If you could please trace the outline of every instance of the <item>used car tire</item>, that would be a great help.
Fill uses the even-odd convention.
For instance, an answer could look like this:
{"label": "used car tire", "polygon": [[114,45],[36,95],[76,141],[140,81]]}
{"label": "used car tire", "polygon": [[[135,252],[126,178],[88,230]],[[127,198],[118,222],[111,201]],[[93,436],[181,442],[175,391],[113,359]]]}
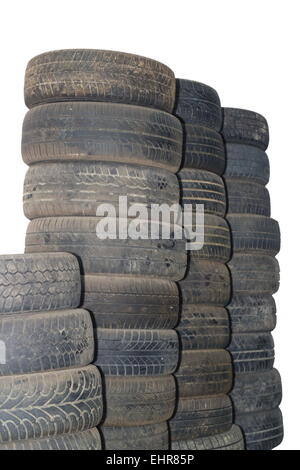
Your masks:
{"label": "used car tire", "polygon": [[271,333],[256,333],[252,333],[232,334],[231,343],[228,348],[232,356],[234,369],[236,373],[248,373],[268,369],[272,369],[273,367],[275,357],[274,350],[274,342]]}
{"label": "used car tire", "polygon": [[261,184],[254,182],[241,180],[233,178],[226,178],[226,183],[228,202],[228,214],[251,214],[269,217],[271,212],[270,203],[270,196],[268,190]]}
{"label": "used car tire", "polygon": [[172,450],[176,450],[181,451],[185,450],[192,451],[207,451],[218,450],[222,451],[226,450],[231,451],[239,451],[245,449],[244,440],[241,430],[238,426],[234,425],[230,430],[226,432],[219,435],[195,439],[193,440],[184,440],[172,442]]}
{"label": "used car tire", "polygon": [[160,423],[151,425],[143,426],[117,427],[105,427],[102,429],[105,445],[105,450],[150,450],[169,450],[169,433],[167,423]]}
{"label": "used car tire", "polygon": [[230,108],[223,108],[223,124],[222,133],[226,142],[235,143],[241,143],[247,145],[252,145],[265,150],[267,149],[269,142],[269,130],[267,121],[263,116],[255,112],[242,109]]}
{"label": "used car tire", "polygon": [[225,181],[229,178],[234,178],[246,180],[248,182],[255,182],[262,185],[266,185],[269,182],[270,172],[269,160],[267,154],[259,148],[248,145],[226,143],[226,149],[227,163],[225,173],[224,172]]}

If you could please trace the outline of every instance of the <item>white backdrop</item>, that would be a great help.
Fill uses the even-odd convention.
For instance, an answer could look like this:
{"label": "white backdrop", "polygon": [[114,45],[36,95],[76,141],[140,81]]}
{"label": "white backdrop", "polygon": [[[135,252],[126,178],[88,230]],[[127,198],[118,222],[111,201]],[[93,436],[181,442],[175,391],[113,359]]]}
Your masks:
{"label": "white backdrop", "polygon": [[140,54],[163,62],[173,69],[177,77],[196,80],[211,85],[219,92],[223,106],[241,107],[257,111],[267,118],[270,126],[271,140],[268,152],[271,163],[271,181],[269,185],[272,203],[272,216],[280,221],[282,233],[282,248],[279,258],[282,273],[281,288],[276,297],[278,308],[278,325],[274,335],[276,343],[276,366],[282,374],[284,391],[283,409],[285,428],[285,439],[279,450],[300,450],[299,421],[299,373],[300,315],[298,302],[300,290],[299,239],[299,211],[300,167],[299,142],[300,106],[299,89],[300,85],[299,48],[300,41],[299,16],[299,0],[255,0],[153,0],[146,2],[139,0],[84,0],[51,0],[51,2],[10,0],[1,4],[1,27],[0,31],[1,65],[0,81],[1,99],[1,133],[0,182],[1,214],[0,253],[23,252],[25,231],[27,223],[22,211],[22,187],[26,167],[21,160],[20,149],[22,119],[26,110],[23,100],[23,78],[27,61],[35,55],[49,50],[65,48],[89,48],[110,49]]}

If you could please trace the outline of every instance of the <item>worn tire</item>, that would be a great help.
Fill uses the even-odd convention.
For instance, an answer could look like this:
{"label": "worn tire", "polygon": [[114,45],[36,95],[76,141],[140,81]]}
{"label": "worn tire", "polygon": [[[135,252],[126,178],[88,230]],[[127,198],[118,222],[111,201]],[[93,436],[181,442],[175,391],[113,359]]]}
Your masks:
{"label": "worn tire", "polygon": [[280,405],[282,398],[282,391],[281,378],[279,372],[275,369],[247,374],[236,374],[235,377],[234,387],[230,395],[234,404],[234,409],[236,414],[253,413],[273,409]]}
{"label": "worn tire", "polygon": [[219,396],[184,398],[179,398],[175,416],[169,421],[171,441],[188,440],[211,436],[225,432],[230,430],[233,418],[232,413],[232,406],[230,398],[225,395],[217,395]]}
{"label": "worn tire", "polygon": [[263,116],[255,112],[242,109],[230,108],[223,108],[223,124],[222,133],[226,142],[234,143],[238,143],[255,146],[263,150],[267,149],[269,142],[269,130],[267,121]]}
{"label": "worn tire", "polygon": [[114,239],[100,240],[97,235],[97,225],[102,219],[98,217],[53,217],[33,220],[29,223],[26,238],[26,252],[40,252],[65,251],[76,254],[80,262],[82,274],[126,274],[162,278],[173,280],[183,279],[186,269],[186,261],[185,240],[173,239],[174,229],[170,226],[171,240],[157,240],[147,239],[143,240],[123,239]]}
{"label": "worn tire", "polygon": [[114,51],[83,49],[71,49],[46,52],[31,59],[27,66],[25,77],[25,85],[24,89],[26,105],[30,108],[38,104],[59,101],[71,100],[90,101],[104,101],[134,104],[142,106],[148,106],[164,110],[171,113],[174,106],[176,84],[174,74],[168,67],[154,60],[137,55]]}
{"label": "worn tire", "polygon": [[120,426],[145,425],[161,423],[169,420],[173,414],[175,409],[176,395],[176,387],[174,377],[170,375],[159,377],[105,377],[106,401],[104,426]]}
{"label": "worn tire", "polygon": [[236,423],[240,425],[245,436],[246,450],[261,451],[266,451],[271,450],[280,445],[283,439],[283,424],[281,410],[277,408],[272,410],[248,414],[236,415]]}
{"label": "worn tire", "polygon": [[169,446],[169,435],[167,423],[161,423],[152,425],[142,426],[120,427],[105,427],[102,429],[105,445],[105,450],[150,450],[168,450]]}
{"label": "worn tire", "polygon": [[116,210],[117,215],[119,215],[119,197],[127,197],[127,205],[141,204],[150,209],[152,204],[179,204],[179,186],[176,176],[165,170],[148,167],[130,165],[102,163],[70,162],[66,163],[49,163],[37,164],[30,167],[25,177],[23,201],[24,214],[29,219],[58,216],[95,216],[99,204],[113,204]]}
{"label": "worn tire", "polygon": [[234,369],[235,373],[246,373],[269,369],[273,368],[275,356],[274,349],[274,342],[271,333],[252,333],[232,334],[231,343],[228,348],[232,356]]}
{"label": "worn tire", "polygon": [[181,205],[191,204],[194,211],[197,205],[203,204],[205,214],[211,214],[224,217],[226,212],[226,199],[225,186],[222,178],[215,174],[203,170],[183,169],[177,174],[181,190]]}
{"label": "worn tire", "polygon": [[9,451],[59,451],[96,451],[102,449],[101,437],[97,429],[93,428],[85,431],[74,434],[67,434],[49,438],[21,441],[17,441],[0,445],[0,451],[4,450]]}
{"label": "worn tire", "polygon": [[178,441],[172,442],[172,450],[185,451],[207,451],[218,450],[222,451],[226,450],[231,451],[240,451],[245,449],[244,445],[244,441],[242,433],[238,426],[234,425],[230,430],[224,433],[219,435],[191,440],[182,441]]}
{"label": "worn tire", "polygon": [[200,125],[220,131],[222,124],[222,112],[220,103],[220,99],[216,91],[212,88],[204,84],[194,81],[182,79],[176,79],[176,102],[174,112],[180,119],[186,123]]}
{"label": "worn tire", "polygon": [[269,217],[271,213],[270,200],[270,196],[268,190],[261,184],[254,182],[240,180],[232,178],[226,178],[226,185],[228,201],[228,214],[251,214]]}
{"label": "worn tire", "polygon": [[280,252],[280,232],[279,225],[277,221],[268,217],[253,215],[230,215],[226,216],[231,229],[233,249],[233,253],[248,253],[253,252],[256,254],[263,254],[273,256]]}
{"label": "worn tire", "polygon": [[276,326],[276,306],[274,298],[270,295],[253,295],[239,295],[233,296],[230,303],[227,307],[229,313],[231,325],[231,329],[233,333],[241,333],[264,332],[273,331]]}
{"label": "worn tire", "polygon": [[171,374],[176,370],[179,359],[179,346],[178,337],[175,330],[113,330],[96,328],[96,352],[95,365],[101,368],[102,372],[109,376],[139,376],[166,375]]}
{"label": "worn tire", "polygon": [[74,310],[64,310],[35,313],[25,313],[21,315],[14,315],[4,316],[0,322],[0,343],[5,344],[5,364],[0,363],[0,376],[15,375],[73,367],[86,366],[92,362],[94,355],[94,338],[92,322],[88,312],[81,309]]}
{"label": "worn tire", "polygon": [[53,372],[46,372],[35,374],[17,375],[6,377],[0,377],[0,440],[1,444],[8,442],[34,439],[53,438],[59,435],[80,432],[98,426],[102,416],[102,394],[100,373],[95,366],[90,366],[80,369],[66,369]]}
{"label": "worn tire", "polygon": [[212,306],[183,304],[182,308],[180,321],[176,329],[179,334],[181,346],[183,350],[212,349],[223,349],[228,346],[230,338],[230,326],[228,314],[225,308]]}
{"label": "worn tire", "polygon": [[249,145],[237,144],[231,144],[227,143],[226,148],[227,164],[224,176],[226,182],[228,178],[234,178],[246,180],[249,182],[255,182],[262,185],[266,185],[269,181],[270,175],[270,168],[268,156],[263,150]]}
{"label": "worn tire", "polygon": [[181,165],[182,155],[182,127],[180,121],[170,114],[148,108],[107,103],[91,103],[73,102],[71,103],[58,103],[39,106],[27,113],[23,124],[22,147],[22,153],[24,162],[29,165],[41,162],[57,162],[80,161],[92,163],[96,161],[150,166],[165,169],[175,173]]}
{"label": "worn tire", "polygon": [[177,285],[171,281],[160,279],[150,279],[134,277],[106,276],[96,275],[98,276],[83,276],[82,306],[91,312],[95,326],[100,328],[123,329],[171,329],[175,327],[178,322],[179,316],[179,294]]}
{"label": "worn tire", "polygon": [[198,350],[186,351],[182,350],[180,364],[175,375],[177,381],[179,397],[193,397],[226,394],[231,390],[233,377],[232,372],[232,363],[230,355],[226,350]]}
{"label": "worn tire", "polygon": [[64,253],[43,254],[37,253],[38,254],[0,255],[0,314],[6,314],[34,311],[45,311],[76,308],[80,304],[81,286],[80,275],[78,262],[75,257],[70,254]]}
{"label": "worn tire", "polygon": [[250,254],[246,255],[242,254],[235,254],[228,265],[230,269],[232,281],[232,287],[233,295],[268,295],[276,293],[279,288],[279,265],[277,260],[271,256]]}

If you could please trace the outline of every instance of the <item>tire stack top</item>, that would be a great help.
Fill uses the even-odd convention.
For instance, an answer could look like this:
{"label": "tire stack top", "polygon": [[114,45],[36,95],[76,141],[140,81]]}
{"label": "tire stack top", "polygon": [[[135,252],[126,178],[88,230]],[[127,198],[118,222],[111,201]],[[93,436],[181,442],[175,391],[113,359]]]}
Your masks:
{"label": "tire stack top", "polygon": [[177,367],[179,349],[178,338],[174,328],[178,321],[179,293],[175,282],[183,278],[186,270],[186,256],[184,240],[100,240],[96,233],[97,225],[104,219],[95,214],[100,203],[117,203],[120,196],[128,196],[128,204],[179,203],[179,187],[175,173],[180,166],[182,155],[182,130],[180,121],[172,115],[175,97],[175,78],[171,70],[158,62],[138,56],[116,52],[91,50],[67,50],[46,53],[31,60],[27,69],[25,83],[25,99],[30,110],[24,121],[22,150],[24,160],[30,167],[26,177],[24,189],[24,212],[31,219],[26,236],[26,251],[65,251],[73,253],[78,257],[83,278],[82,306],[92,312],[96,336],[96,353],[94,363],[103,371],[105,384],[105,410],[102,429],[105,448],[114,450],[139,449],[167,449],[169,440],[167,424],[175,409],[175,382],[172,374]]}
{"label": "tire stack top", "polygon": [[232,387],[232,364],[230,354],[224,349],[229,345],[230,331],[228,314],[225,308],[230,299],[231,288],[229,271],[225,264],[230,259],[231,247],[229,228],[225,220],[226,202],[224,182],[221,177],[225,168],[225,150],[220,131],[222,124],[222,114],[219,97],[215,90],[201,83],[178,79],[177,84],[177,98],[175,113],[183,123],[184,135],[183,166],[178,174],[181,190],[181,204],[191,204],[194,212],[197,204],[204,205],[204,247],[198,250],[191,250],[188,254],[188,269],[184,280],[179,283],[181,295],[181,318],[177,328],[182,348],[179,368],[176,372],[176,376],[179,399],[175,415],[170,423],[172,450],[203,450],[216,449],[241,450],[245,447],[240,429],[233,425],[232,406],[228,394]]}
{"label": "tire stack top", "polygon": [[80,274],[78,262],[73,255],[65,253],[6,255],[0,255],[0,450],[101,450],[101,439],[96,427],[102,419],[102,390],[100,373],[96,367],[91,365],[94,353],[93,327],[90,315],[86,310],[77,308],[80,302]]}
{"label": "tire stack top", "polygon": [[269,142],[269,134],[268,125],[264,117],[254,112],[238,109],[224,108],[223,135],[226,143],[227,163],[225,177],[229,205],[227,219],[231,229],[233,245],[233,256],[229,264],[233,285],[233,293],[229,309],[232,328],[232,337],[229,349],[233,358],[235,374],[234,386],[231,396],[234,405],[235,421],[243,429],[247,450],[270,450],[281,443],[283,435],[282,417],[279,407],[282,395],[280,374],[273,368],[274,360],[274,345],[271,331],[276,327],[276,306],[272,296],[279,288],[279,266],[275,257],[280,248],[280,233],[278,223],[270,217],[270,199],[268,191],[265,187],[269,180],[269,160],[265,152]]}

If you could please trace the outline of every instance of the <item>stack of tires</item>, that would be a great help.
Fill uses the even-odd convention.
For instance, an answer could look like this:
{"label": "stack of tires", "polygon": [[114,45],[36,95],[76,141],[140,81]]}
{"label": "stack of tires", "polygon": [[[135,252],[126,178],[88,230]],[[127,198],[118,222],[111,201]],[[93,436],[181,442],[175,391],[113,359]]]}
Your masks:
{"label": "stack of tires", "polygon": [[79,266],[75,256],[65,253],[51,254],[0,255],[0,450],[101,450],[100,434],[96,428],[102,418],[102,390],[100,373],[96,367],[89,364],[93,361],[94,349],[93,327],[89,312],[78,308],[81,290]]}
{"label": "stack of tires", "polygon": [[222,124],[222,114],[219,97],[213,89],[200,83],[186,80],[177,80],[177,101],[175,113],[182,120],[184,132],[184,155],[182,168],[178,175],[181,188],[181,205],[190,204],[194,212],[198,203],[204,205],[204,246],[197,249],[195,241],[188,255],[188,269],[184,280],[180,282],[181,300],[181,317],[177,330],[180,336],[181,348],[180,364],[176,374],[178,393],[178,402],[176,412],[170,423],[172,450],[244,450],[244,442],[240,429],[233,425],[232,405],[228,394],[232,387],[232,363],[230,355],[226,349],[230,340],[230,327],[228,313],[224,307],[230,302],[231,286],[231,278],[226,263],[231,257],[231,243],[229,227],[225,220],[226,202],[224,182],[221,177],[225,167],[225,150],[220,132]]}
{"label": "stack of tires", "polygon": [[238,109],[224,108],[223,136],[226,142],[227,162],[225,177],[229,204],[227,219],[231,228],[233,247],[233,256],[229,264],[232,278],[233,290],[229,311],[232,330],[232,337],[229,349],[232,355],[235,374],[234,386],[231,396],[233,400],[236,423],[240,425],[244,433],[247,450],[270,450],[281,443],[283,435],[282,417],[279,407],[282,395],[280,374],[273,368],[274,360],[274,345],[271,333],[276,324],[276,306],[272,296],[279,288],[279,266],[275,257],[280,248],[280,233],[278,223],[270,217],[270,200],[268,191],[265,186],[269,180],[269,161],[265,152],[269,141],[268,125],[265,119],[257,113]]}
{"label": "stack of tires", "polygon": [[[47,53],[32,59],[27,67],[25,83],[25,98],[29,111],[24,122],[22,151],[24,160],[30,167],[26,177],[24,191],[24,208],[26,216],[31,219],[26,236],[26,253],[64,251],[76,254],[80,263],[83,285],[81,305],[92,313],[95,331],[96,351],[94,362],[102,371],[104,382],[104,417],[101,426],[105,449],[121,450],[125,449],[167,449],[169,444],[168,421],[175,409],[176,389],[173,373],[178,365],[179,346],[178,337],[174,328],[178,321],[179,307],[179,295],[176,283],[184,277],[186,266],[185,242],[174,238],[174,226],[170,227],[171,236],[169,240],[125,237],[131,220],[118,205],[120,196],[126,196],[128,203],[149,208],[151,204],[179,203],[180,192],[176,172],[180,167],[182,155],[182,129],[180,121],[172,114],[175,98],[175,78],[171,70],[158,62],[138,56],[116,52],[87,50],[67,50]],[[110,203],[114,205],[120,230],[126,231],[124,237],[114,239],[99,237],[99,224],[107,222],[109,228],[113,227],[113,217],[106,217],[111,209]],[[139,229],[144,233],[145,225],[143,219]]]}

